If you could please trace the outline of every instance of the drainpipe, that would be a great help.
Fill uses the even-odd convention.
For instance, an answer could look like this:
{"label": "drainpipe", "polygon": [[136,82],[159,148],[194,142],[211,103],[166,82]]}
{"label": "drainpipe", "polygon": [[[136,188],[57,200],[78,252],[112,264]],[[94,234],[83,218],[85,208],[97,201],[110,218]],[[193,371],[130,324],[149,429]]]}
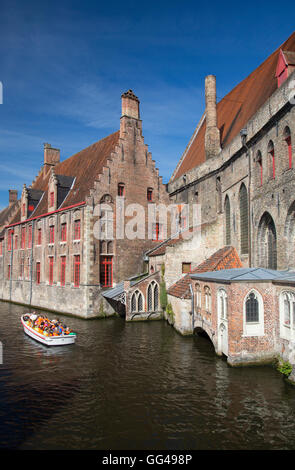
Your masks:
{"label": "drainpipe", "polygon": [[32,234],[31,245],[30,264],[30,294],[29,305],[31,305],[32,297],[32,291],[33,273],[33,263],[34,259],[33,257],[34,241],[35,223],[35,221],[33,221],[32,224]]}
{"label": "drainpipe", "polygon": [[192,330],[194,333],[194,295],[193,291],[192,284],[189,284],[190,288],[191,296],[191,307],[192,313],[191,311],[192,317]]}

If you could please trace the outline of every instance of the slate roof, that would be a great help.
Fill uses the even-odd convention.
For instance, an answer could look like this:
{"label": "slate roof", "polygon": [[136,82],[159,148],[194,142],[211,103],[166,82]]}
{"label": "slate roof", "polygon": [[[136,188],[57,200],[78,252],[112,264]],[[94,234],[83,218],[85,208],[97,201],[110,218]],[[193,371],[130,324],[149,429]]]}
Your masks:
{"label": "slate roof", "polygon": [[217,271],[222,270],[233,271],[229,268],[241,268],[242,264],[240,260],[237,252],[235,248],[230,246],[225,246],[216,252],[210,257],[194,269],[188,274],[183,277],[168,289],[168,294],[176,297],[181,298],[187,299],[191,298],[190,289],[189,285],[191,284],[194,274],[197,275],[196,273],[208,273],[208,271]]}
{"label": "slate roof", "polygon": [[[221,147],[223,148],[230,143],[250,119],[277,89],[276,70],[280,49],[282,49],[288,61],[292,64],[295,50],[295,32],[277,49],[258,67],[254,71],[227,94],[217,105],[218,128],[220,129]],[[170,181],[174,180],[205,161],[205,149],[204,144],[206,124],[206,119],[202,118],[191,139],[183,156],[173,174]]]}
{"label": "slate roof", "polygon": [[210,272],[198,273],[191,275],[192,279],[206,280],[211,281],[229,282],[266,281],[288,281],[295,282],[295,271],[278,271],[270,269],[262,268],[238,268],[236,269],[230,269],[224,270],[217,272]]}

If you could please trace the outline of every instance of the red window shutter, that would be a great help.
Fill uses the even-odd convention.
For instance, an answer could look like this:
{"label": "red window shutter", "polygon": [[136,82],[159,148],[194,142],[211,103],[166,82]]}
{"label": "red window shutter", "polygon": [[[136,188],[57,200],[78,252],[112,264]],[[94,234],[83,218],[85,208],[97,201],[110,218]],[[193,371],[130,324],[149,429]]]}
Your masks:
{"label": "red window shutter", "polygon": [[80,238],[80,220],[76,220],[74,224],[74,240],[79,240]]}
{"label": "red window shutter", "polygon": [[2,241],[0,241],[0,255],[2,255],[3,254]]}
{"label": "red window shutter", "polygon": [[275,179],[275,157],[274,150],[271,150],[270,155],[271,153],[272,163],[272,171],[273,179]]}
{"label": "red window shutter", "polygon": [[50,192],[50,207],[54,206],[54,192]]}
{"label": "red window shutter", "polygon": [[75,255],[74,258],[74,287],[79,287],[80,285],[80,255]]}
{"label": "red window shutter", "polygon": [[125,194],[125,188],[124,184],[119,184],[118,187],[118,196],[124,196]]}
{"label": "red window shutter", "polygon": [[289,165],[289,168],[292,168],[292,149],[291,140],[291,136],[287,137],[286,141],[288,148]]}
{"label": "red window shutter", "polygon": [[11,267],[12,266],[8,265],[8,280],[10,280],[11,276]]}
{"label": "red window shutter", "polygon": [[153,199],[153,191],[152,189],[148,189],[147,192],[147,199],[150,203]]}
{"label": "red window shutter", "polygon": [[18,237],[19,236],[15,235],[14,246],[15,251],[18,247]]}
{"label": "red window shutter", "polygon": [[49,284],[52,285],[53,285],[53,273],[54,263],[54,259],[55,258],[51,257],[49,259]]}
{"label": "red window shutter", "polygon": [[36,265],[36,283],[39,284],[40,284],[40,262],[37,262]]}
{"label": "red window shutter", "polygon": [[42,239],[42,231],[40,227],[38,230],[38,245],[41,245]]}
{"label": "red window shutter", "polygon": [[103,288],[104,287],[112,287],[113,285],[113,257],[111,256],[101,256],[100,269],[100,282]]}
{"label": "red window shutter", "polygon": [[63,225],[62,223],[61,230],[61,241],[65,242],[67,238],[67,227],[65,222]]}
{"label": "red window shutter", "polygon": [[32,225],[29,226],[28,242],[28,248],[31,248],[32,246]]}
{"label": "red window shutter", "polygon": [[66,258],[67,257],[63,256],[61,258],[61,275],[60,282],[61,286],[65,286],[65,281],[66,265]]}
{"label": "red window shutter", "polygon": [[50,226],[49,229],[50,230],[49,243],[52,244],[54,243],[54,226]]}
{"label": "red window shutter", "polygon": [[25,249],[25,244],[26,232],[26,228],[24,227],[22,227],[21,234],[21,248],[24,249]]}

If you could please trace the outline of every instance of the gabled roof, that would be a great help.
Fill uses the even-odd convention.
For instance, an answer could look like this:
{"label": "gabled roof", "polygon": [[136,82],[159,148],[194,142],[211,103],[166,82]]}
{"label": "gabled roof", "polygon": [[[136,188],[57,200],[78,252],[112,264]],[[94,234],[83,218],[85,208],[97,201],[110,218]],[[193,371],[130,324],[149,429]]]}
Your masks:
{"label": "gabled roof", "polygon": [[[72,206],[79,203],[84,202],[89,193],[90,189],[94,187],[94,183],[98,176],[102,172],[103,167],[118,143],[119,137],[119,130],[84,149],[54,166],[54,170],[59,182],[65,190],[63,194],[67,195],[60,204],[59,209],[66,207]],[[41,171],[36,180],[32,185],[32,189],[45,192],[33,215],[36,217],[47,213],[48,203],[48,184],[50,176],[50,172],[44,177]],[[20,222],[20,209],[10,223]],[[74,184],[70,192],[69,190],[74,180]]]}
{"label": "gabled roof", "polygon": [[[293,61],[293,54],[295,51],[295,32],[277,49],[257,68],[246,78],[241,82],[217,104],[217,108],[218,128],[220,129],[221,147],[227,146],[246,124],[250,119],[277,89],[276,68],[280,50],[286,51],[287,60]],[[170,181],[173,181],[192,169],[205,161],[205,151],[204,144],[206,124],[206,120],[201,121],[198,130],[195,131],[190,143],[172,176]]]}
{"label": "gabled roof", "polygon": [[202,263],[188,274],[186,275],[168,289],[168,294],[180,298],[188,299],[191,297],[190,292],[190,285],[195,274],[200,273],[211,271],[217,271],[221,270],[234,271],[230,268],[241,268],[242,264],[240,260],[237,252],[235,248],[230,246],[226,246],[216,252],[209,258]]}

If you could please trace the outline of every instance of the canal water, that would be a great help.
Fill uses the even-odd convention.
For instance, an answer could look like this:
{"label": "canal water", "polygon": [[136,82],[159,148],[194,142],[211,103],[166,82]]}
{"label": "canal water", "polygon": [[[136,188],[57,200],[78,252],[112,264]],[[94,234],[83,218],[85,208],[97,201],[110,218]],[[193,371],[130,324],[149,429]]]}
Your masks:
{"label": "canal water", "polygon": [[281,375],[271,367],[251,367],[236,369],[227,366],[226,361],[217,357],[209,340],[201,337],[183,338],[165,322],[147,322],[127,324],[120,318],[87,321],[75,318],[58,316],[78,333],[77,344],[49,349],[25,335],[19,317],[28,310],[24,307],[0,302],[0,340],[3,345],[3,363],[0,367],[0,448],[29,449],[147,449],[186,449],[295,449],[295,388],[284,381]]}

